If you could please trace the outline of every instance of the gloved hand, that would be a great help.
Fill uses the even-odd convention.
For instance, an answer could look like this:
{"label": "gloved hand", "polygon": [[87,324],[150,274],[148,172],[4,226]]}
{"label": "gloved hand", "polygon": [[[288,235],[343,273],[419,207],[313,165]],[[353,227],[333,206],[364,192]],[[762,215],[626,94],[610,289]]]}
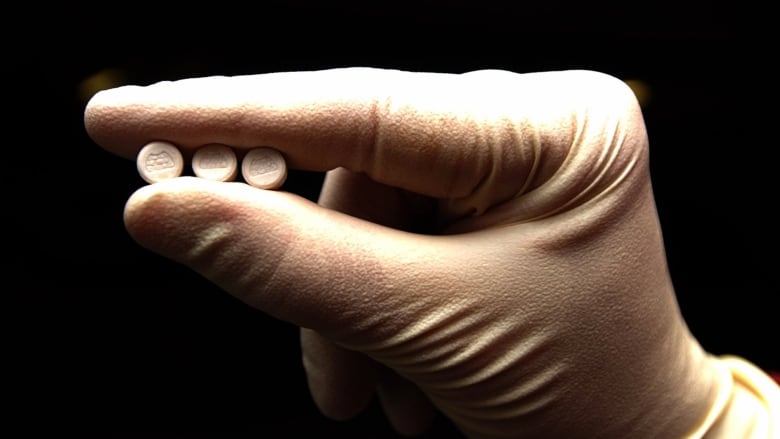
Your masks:
{"label": "gloved hand", "polygon": [[188,266],[255,308],[300,326],[305,368],[313,397],[324,414],[341,420],[354,416],[377,394],[392,424],[403,434],[421,433],[436,408],[451,419],[467,436],[475,438],[546,437],[674,438],[683,437],[778,437],[777,387],[755,367],[740,358],[717,358],[705,352],[690,333],[680,313],[667,267],[648,169],[648,143],[642,113],[630,89],[617,79],[591,71],[569,71],[521,74],[502,71],[480,71],[459,75],[418,73],[362,68],[179,80],[142,87],[127,86],[97,93],[86,107],[85,124],[96,144],[129,159],[149,140],[169,140],[187,151],[214,141],[242,149],[270,145],[284,153],[290,168],[328,172],[318,205],[288,192],[258,190],[240,182],[224,183],[182,177],[142,187],[127,202],[124,221],[131,236],[144,247]]}

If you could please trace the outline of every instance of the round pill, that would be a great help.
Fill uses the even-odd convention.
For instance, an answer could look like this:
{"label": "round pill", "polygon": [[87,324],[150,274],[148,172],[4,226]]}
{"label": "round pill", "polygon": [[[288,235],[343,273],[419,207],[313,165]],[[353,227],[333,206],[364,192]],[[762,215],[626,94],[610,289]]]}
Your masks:
{"label": "round pill", "polygon": [[281,153],[274,149],[269,147],[260,147],[250,150],[244,157],[242,163],[242,174],[245,181],[249,184],[256,187],[264,189],[275,189],[280,187],[286,179],[287,175],[287,169],[285,160]]}
{"label": "round pill", "polygon": [[238,163],[235,152],[230,147],[220,144],[208,144],[198,149],[193,156],[192,163],[192,169],[194,174],[199,177],[211,180],[222,181],[231,181],[237,176],[238,168]]}
{"label": "round pill", "polygon": [[163,180],[180,176],[183,172],[184,164],[183,156],[176,146],[168,142],[162,141],[153,141],[144,146],[139,152],[137,156],[137,168],[140,175],[147,183],[154,183]]}

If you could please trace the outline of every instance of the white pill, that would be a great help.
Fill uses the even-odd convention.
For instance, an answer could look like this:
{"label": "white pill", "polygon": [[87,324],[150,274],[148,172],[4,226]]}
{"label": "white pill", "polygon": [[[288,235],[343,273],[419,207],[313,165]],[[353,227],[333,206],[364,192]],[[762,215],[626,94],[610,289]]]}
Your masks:
{"label": "white pill", "polygon": [[184,168],[184,162],[182,154],[176,146],[168,142],[162,141],[153,141],[144,146],[139,152],[137,156],[137,168],[140,175],[147,183],[154,183],[163,180],[180,176]]}
{"label": "white pill", "polygon": [[194,154],[192,160],[192,169],[194,174],[199,177],[211,180],[222,181],[231,181],[237,176],[238,170],[238,161],[235,153],[232,148],[221,144],[209,144],[201,147]]}
{"label": "white pill", "polygon": [[281,153],[274,149],[269,147],[261,147],[250,150],[244,157],[242,163],[242,175],[247,184],[264,189],[277,189],[283,184],[287,176],[287,169],[285,160]]}

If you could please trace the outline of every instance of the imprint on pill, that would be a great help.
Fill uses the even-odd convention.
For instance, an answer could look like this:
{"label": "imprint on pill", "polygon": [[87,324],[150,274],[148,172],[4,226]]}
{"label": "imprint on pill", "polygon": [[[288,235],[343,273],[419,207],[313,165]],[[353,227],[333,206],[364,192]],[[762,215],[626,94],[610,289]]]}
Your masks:
{"label": "imprint on pill", "polygon": [[274,149],[269,147],[261,147],[250,150],[244,157],[242,163],[242,174],[245,181],[252,186],[264,189],[275,189],[280,187],[286,179],[287,175],[287,169],[285,160],[281,153]]}
{"label": "imprint on pill", "polygon": [[180,176],[184,168],[184,160],[182,155],[176,146],[168,142],[162,141],[153,141],[144,146],[138,153],[136,162],[138,171],[141,177],[148,183],[154,183],[163,180]]}
{"label": "imprint on pill", "polygon": [[192,165],[193,173],[198,177],[218,181],[231,181],[237,176],[238,170],[238,161],[235,153],[232,148],[221,144],[210,144],[200,147],[194,154],[192,160]]}

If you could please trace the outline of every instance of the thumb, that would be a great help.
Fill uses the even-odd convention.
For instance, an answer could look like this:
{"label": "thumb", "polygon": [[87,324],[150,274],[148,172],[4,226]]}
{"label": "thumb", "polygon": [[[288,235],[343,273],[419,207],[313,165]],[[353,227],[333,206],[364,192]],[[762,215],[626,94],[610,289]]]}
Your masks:
{"label": "thumb", "polygon": [[[411,288],[412,281],[419,287],[419,281],[404,274],[412,271],[435,273],[430,250],[434,238],[402,232],[327,209],[296,195],[281,192],[259,190],[240,183],[219,183],[191,177],[182,177],[142,187],[129,198],[125,210],[125,224],[130,235],[141,245],[152,251],[188,266],[241,300],[280,319],[338,338],[370,327],[373,336],[384,337],[391,334],[431,305],[432,296],[418,293],[432,288]],[[411,265],[425,269],[419,270],[403,270]]]}

